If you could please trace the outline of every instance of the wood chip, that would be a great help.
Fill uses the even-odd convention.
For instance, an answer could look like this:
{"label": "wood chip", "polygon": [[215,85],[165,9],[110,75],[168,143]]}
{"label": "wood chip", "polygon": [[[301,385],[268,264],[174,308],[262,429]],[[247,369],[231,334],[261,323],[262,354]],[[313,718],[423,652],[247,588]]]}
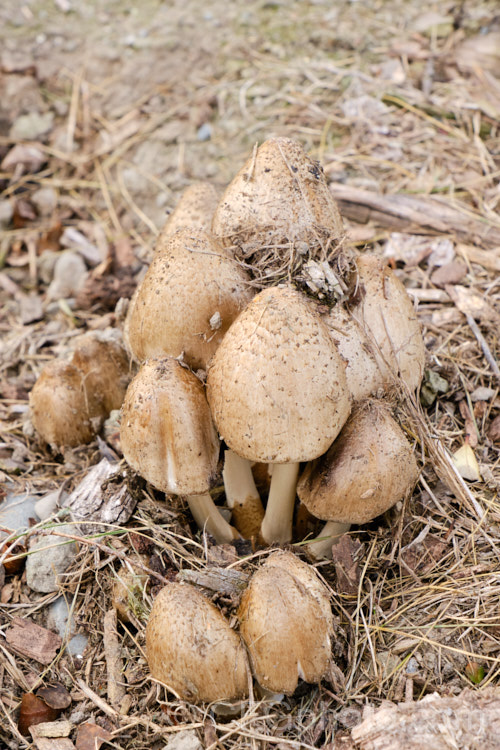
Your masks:
{"label": "wood chip", "polygon": [[62,645],[62,640],[60,636],[34,623],[29,620],[16,617],[6,632],[6,640],[11,649],[17,653],[28,658],[33,659],[45,665],[49,665],[54,659]]}
{"label": "wood chip", "polygon": [[74,727],[71,721],[62,720],[61,721],[45,722],[30,727],[30,732],[33,738],[37,737],[52,738],[57,738],[68,737]]}
{"label": "wood chip", "polygon": [[123,667],[120,642],[117,633],[117,617],[115,609],[109,609],[104,616],[104,647],[107,669],[107,694],[109,702],[115,709],[119,711],[121,702],[125,696],[126,692],[123,682]]}
{"label": "wood chip", "polygon": [[352,730],[352,737],[357,747],[363,750],[423,750],[427,748],[479,748],[490,749],[497,748],[500,735],[500,699],[498,690],[493,689],[476,692],[466,689],[459,696],[441,697],[436,693],[427,696],[420,701],[396,705],[389,703],[367,716],[362,723]]}
{"label": "wood chip", "polygon": [[75,746],[71,740],[67,738],[52,738],[34,737],[33,740],[35,747],[39,750],[75,750]]}
{"label": "wood chip", "polygon": [[134,510],[136,503],[128,491],[125,480],[114,482],[105,482],[117,472],[118,464],[110,463],[105,457],[100,463],[92,467],[84,478],[67,499],[65,505],[70,508],[73,519],[78,523],[80,531],[83,535],[90,534],[95,534],[108,528],[110,524],[122,525],[127,522]]}

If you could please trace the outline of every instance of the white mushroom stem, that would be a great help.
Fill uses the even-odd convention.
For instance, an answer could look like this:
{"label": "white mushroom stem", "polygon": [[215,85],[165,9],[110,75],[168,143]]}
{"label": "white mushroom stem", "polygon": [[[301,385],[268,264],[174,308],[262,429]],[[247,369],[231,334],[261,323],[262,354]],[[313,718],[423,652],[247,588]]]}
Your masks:
{"label": "white mushroom stem", "polygon": [[215,538],[217,543],[227,543],[241,537],[237,530],[224,519],[215,505],[209,493],[205,494],[185,496],[194,519],[201,530],[205,531]]}
{"label": "white mushroom stem", "polygon": [[265,515],[261,527],[261,536],[267,544],[275,543],[284,544],[290,542],[292,538],[292,524],[298,474],[300,463],[284,463],[282,464],[273,464],[270,490]]}
{"label": "white mushroom stem", "polygon": [[337,522],[335,521],[327,521],[316,541],[309,543],[306,548],[315,559],[325,558],[332,559],[332,548],[339,540],[343,534],[350,530],[351,524]]}
{"label": "white mushroom stem", "polygon": [[245,538],[250,538],[259,534],[261,523],[264,516],[264,509],[254,481],[250,463],[247,459],[243,459],[231,450],[226,450],[224,456],[223,478],[227,503],[228,507],[233,511],[233,523]]}

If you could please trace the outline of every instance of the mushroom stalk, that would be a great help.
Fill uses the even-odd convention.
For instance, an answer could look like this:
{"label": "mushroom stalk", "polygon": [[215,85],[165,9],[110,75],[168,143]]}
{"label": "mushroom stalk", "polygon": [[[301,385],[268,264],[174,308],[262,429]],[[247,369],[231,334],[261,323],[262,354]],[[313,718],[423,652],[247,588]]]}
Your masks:
{"label": "mushroom stalk", "polygon": [[317,538],[308,544],[306,548],[311,555],[316,559],[332,559],[332,547],[337,544],[343,534],[350,530],[351,524],[344,523],[333,521],[328,521],[324,526],[321,532]]}
{"label": "mushroom stalk", "polygon": [[292,523],[297,481],[300,463],[295,463],[273,464],[270,489],[266,511],[261,527],[261,535],[265,542],[269,544],[275,542],[282,544],[292,541]]}
{"label": "mushroom stalk", "polygon": [[251,464],[247,459],[243,459],[231,450],[226,450],[224,454],[224,461],[223,476],[227,505],[232,510],[233,522],[244,538],[250,538],[259,534],[262,520],[264,516],[264,511],[259,494],[256,487],[251,469]]}
{"label": "mushroom stalk", "polygon": [[204,494],[185,496],[191,512],[199,528],[205,531],[215,538],[217,543],[226,543],[240,537],[238,531],[225,520],[220,513],[209,493]]}

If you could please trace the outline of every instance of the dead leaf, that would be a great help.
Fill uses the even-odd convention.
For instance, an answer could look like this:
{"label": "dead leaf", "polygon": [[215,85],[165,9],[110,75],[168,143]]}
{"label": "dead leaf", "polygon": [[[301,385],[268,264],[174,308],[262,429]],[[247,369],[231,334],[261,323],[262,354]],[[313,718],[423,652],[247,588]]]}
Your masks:
{"label": "dead leaf", "polygon": [[25,618],[15,617],[6,632],[6,641],[13,650],[22,655],[46,665],[50,664],[57,654],[62,644],[62,640],[59,635],[36,624]]}
{"label": "dead leaf", "polygon": [[357,540],[353,540],[349,534],[343,534],[337,543],[332,545],[332,557],[335,567],[337,578],[337,587],[340,593],[351,594],[357,593],[360,579],[359,559],[364,546]]}
{"label": "dead leaf", "polygon": [[76,750],[98,750],[104,741],[111,740],[112,734],[105,729],[93,723],[87,722],[79,727],[75,743]]}
{"label": "dead leaf", "polygon": [[498,415],[491,423],[488,429],[487,433],[488,437],[492,442],[499,443],[500,441],[500,415]]}
{"label": "dead leaf", "polygon": [[401,557],[406,566],[412,571],[417,574],[424,575],[431,571],[441,559],[448,545],[438,537],[428,534],[422,542],[413,545],[406,548],[401,551]]}
{"label": "dead leaf", "polygon": [[478,437],[475,423],[470,411],[468,404],[464,399],[459,402],[459,407],[460,413],[465,422],[465,441],[469,444],[472,449],[476,447],[478,443]]}
{"label": "dead leaf", "polygon": [[18,728],[21,734],[26,735],[29,733],[29,728],[34,725],[47,722],[51,722],[58,718],[60,711],[49,706],[40,698],[31,693],[25,693],[22,697],[20,712],[18,722]]}
{"label": "dead leaf", "polygon": [[468,270],[465,264],[458,261],[453,261],[442,266],[433,272],[430,279],[432,283],[438,286],[443,287],[449,284],[455,284],[461,281],[467,274]]}
{"label": "dead leaf", "polygon": [[15,171],[18,175],[26,173],[34,173],[38,172],[47,159],[43,151],[34,144],[17,144],[9,151],[1,163],[0,168],[8,172]]}
{"label": "dead leaf", "polygon": [[481,476],[477,460],[471,446],[466,443],[452,455],[453,462],[457,470],[461,476],[469,481],[481,481]]}
{"label": "dead leaf", "polygon": [[458,285],[445,285],[446,290],[456,306],[463,314],[468,315],[482,323],[488,322],[496,324],[500,324],[500,314],[495,311],[483,297],[470,288]]}
{"label": "dead leaf", "polygon": [[36,695],[44,700],[51,708],[62,710],[68,708],[71,704],[71,696],[61,683],[55,683],[54,684],[45,686],[41,688],[37,691]]}

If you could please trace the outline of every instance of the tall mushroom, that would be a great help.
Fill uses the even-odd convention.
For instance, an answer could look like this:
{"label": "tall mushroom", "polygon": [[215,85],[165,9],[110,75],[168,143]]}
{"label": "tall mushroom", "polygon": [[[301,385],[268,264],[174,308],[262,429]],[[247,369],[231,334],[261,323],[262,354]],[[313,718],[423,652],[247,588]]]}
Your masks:
{"label": "tall mushroom", "polygon": [[206,530],[219,542],[227,542],[239,536],[238,532],[224,520],[214,503],[209,493],[217,468],[219,452],[219,441],[212,421],[203,386],[197,377],[174,358],[165,357],[151,360],[145,363],[129,386],[123,405],[121,427],[121,442],[123,453],[127,461],[138,473],[159,490],[184,496],[199,527]]}
{"label": "tall mushroom", "polygon": [[139,288],[131,301],[124,327],[125,340],[134,358],[141,362],[151,357],[166,355],[176,357],[183,356],[187,364],[195,370],[206,366],[233,320],[253,296],[249,283],[249,277],[212,236],[201,230],[180,230],[166,239],[156,254]]}
{"label": "tall mushroom", "polygon": [[300,462],[311,460],[323,454],[338,434],[350,411],[350,403],[343,364],[329,333],[306,298],[298,292],[288,288],[269,288],[259,293],[233,323],[211,361],[207,377],[207,394],[215,423],[221,436],[235,453],[249,460],[274,464],[268,503],[261,530],[264,541],[285,543],[290,540],[296,481]]}
{"label": "tall mushroom", "polygon": [[155,245],[155,252],[161,251],[167,239],[177,231],[182,229],[191,231],[200,229],[206,231],[210,231],[213,215],[218,202],[218,196],[216,190],[209,182],[195,182],[184,190],[175,208],[167,219],[159,235]]}
{"label": "tall mushroom", "polygon": [[319,682],[326,674],[331,662],[331,638],[333,631],[333,620],[328,591],[313,569],[290,552],[280,551],[272,554],[253,576],[243,595],[238,613],[241,635],[246,643],[254,676],[261,686],[276,693],[293,694],[300,678],[308,682]]}
{"label": "tall mushroom", "polygon": [[380,401],[368,401],[356,406],[340,434],[325,454],[305,467],[297,486],[297,492],[301,501],[314,516],[327,521],[318,541],[309,544],[308,549],[314,557],[331,557],[332,544],[335,537],[349,529],[350,525],[366,523],[390,508],[413,488],[418,476],[418,468],[413,451],[402,430],[393,418],[387,405]]}

